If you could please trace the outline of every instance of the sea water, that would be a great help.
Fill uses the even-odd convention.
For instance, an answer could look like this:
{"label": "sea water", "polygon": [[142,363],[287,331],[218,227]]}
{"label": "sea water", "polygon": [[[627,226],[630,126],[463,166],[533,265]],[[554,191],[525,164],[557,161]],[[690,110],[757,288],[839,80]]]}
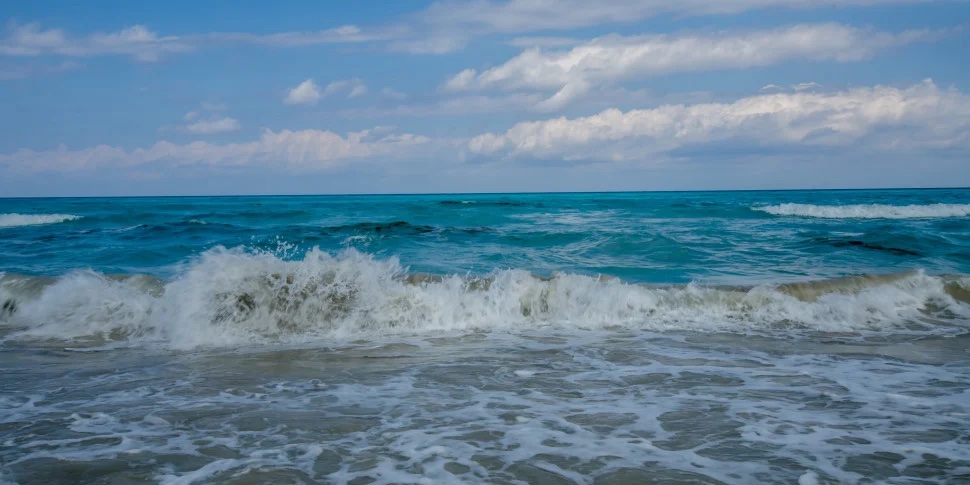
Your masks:
{"label": "sea water", "polygon": [[89,199],[0,199],[0,482],[13,483],[801,483],[969,483],[970,469],[970,190],[945,190],[236,197]]}

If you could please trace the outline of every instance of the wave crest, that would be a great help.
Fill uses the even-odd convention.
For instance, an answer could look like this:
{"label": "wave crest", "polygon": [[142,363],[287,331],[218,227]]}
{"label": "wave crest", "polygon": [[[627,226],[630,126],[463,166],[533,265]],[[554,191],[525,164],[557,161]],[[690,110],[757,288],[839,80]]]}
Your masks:
{"label": "wave crest", "polygon": [[535,327],[592,328],[745,332],[783,328],[844,332],[967,324],[969,280],[938,277],[916,272],[879,276],[864,276],[799,284],[750,287],[707,287],[696,285],[662,287],[631,284],[615,279],[568,274],[542,278],[521,270],[497,271],[485,278],[409,274],[395,258],[381,259],[352,250],[333,255],[313,249],[302,260],[288,261],[266,254],[216,248],[204,254],[168,283],[148,276],[113,277],[87,271],[52,279],[14,276],[0,276],[0,302],[5,302],[5,313],[0,318],[11,339],[44,339],[99,344],[105,341],[160,342],[175,349],[265,342],[343,341],[394,334],[420,334],[479,331],[527,331]]}
{"label": "wave crest", "polygon": [[970,204],[939,204],[899,206],[876,204],[839,205],[833,206],[806,204],[787,203],[783,204],[755,207],[752,209],[775,215],[843,219],[893,219],[961,217],[970,216]]}
{"label": "wave crest", "polygon": [[80,219],[81,216],[66,214],[29,214],[8,213],[4,214],[0,214],[0,228],[16,227],[34,225],[53,224]]}

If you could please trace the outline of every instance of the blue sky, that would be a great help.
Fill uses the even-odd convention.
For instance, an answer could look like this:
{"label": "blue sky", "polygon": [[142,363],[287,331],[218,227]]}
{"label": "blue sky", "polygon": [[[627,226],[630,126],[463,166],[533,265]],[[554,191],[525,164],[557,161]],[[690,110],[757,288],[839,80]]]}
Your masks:
{"label": "blue sky", "polygon": [[592,190],[654,190],[970,186],[970,5],[967,1],[895,0],[617,0],[603,4],[571,0],[343,2],[58,2],[6,2],[0,8],[0,196],[466,192]]}

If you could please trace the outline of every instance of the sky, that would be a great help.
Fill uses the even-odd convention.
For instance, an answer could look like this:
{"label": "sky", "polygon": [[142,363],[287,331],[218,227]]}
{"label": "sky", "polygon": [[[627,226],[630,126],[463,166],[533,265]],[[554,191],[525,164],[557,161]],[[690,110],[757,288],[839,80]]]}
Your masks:
{"label": "sky", "polygon": [[117,0],[81,2],[34,0],[0,5],[0,197],[77,196],[697,190],[970,186],[970,2],[963,0],[615,0],[492,0],[315,2],[215,1],[134,2]]}

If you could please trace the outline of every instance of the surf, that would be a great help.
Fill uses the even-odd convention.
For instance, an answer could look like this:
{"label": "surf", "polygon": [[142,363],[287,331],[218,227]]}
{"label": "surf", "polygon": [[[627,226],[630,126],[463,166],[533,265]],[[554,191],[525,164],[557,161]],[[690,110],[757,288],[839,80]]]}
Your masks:
{"label": "surf", "polygon": [[419,274],[408,271],[395,257],[383,258],[351,249],[332,253],[313,248],[300,259],[288,260],[268,252],[217,247],[181,265],[180,273],[166,280],[147,275],[108,275],[88,270],[55,277],[4,275],[0,278],[0,324],[8,340],[47,340],[82,345],[122,342],[133,345],[156,344],[178,349],[270,343],[330,343],[390,336],[480,332],[522,332],[544,327],[571,330],[612,329],[703,332],[884,332],[955,328],[965,329],[970,317],[970,278],[962,275],[939,276],[916,271],[886,275],[864,275],[817,281],[749,286],[643,285],[603,276],[563,273],[542,277],[520,269],[496,270],[484,276]]}

